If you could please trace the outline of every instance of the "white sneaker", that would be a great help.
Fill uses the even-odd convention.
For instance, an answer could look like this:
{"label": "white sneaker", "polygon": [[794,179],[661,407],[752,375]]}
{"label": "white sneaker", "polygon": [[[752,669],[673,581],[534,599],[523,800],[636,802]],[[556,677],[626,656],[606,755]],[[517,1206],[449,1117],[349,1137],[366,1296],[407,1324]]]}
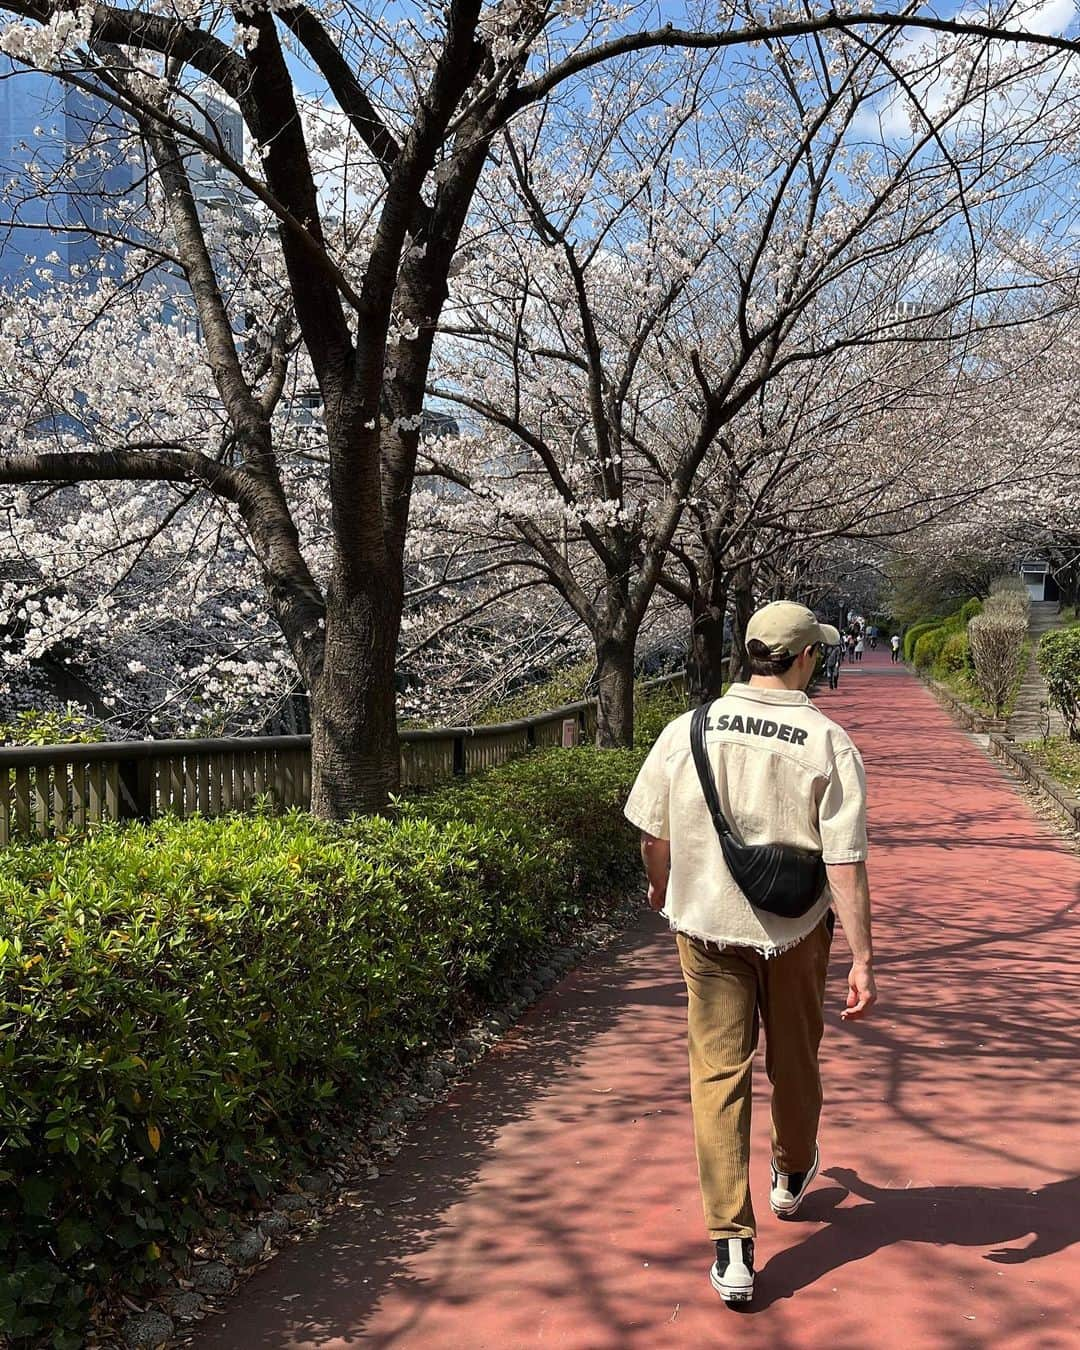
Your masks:
{"label": "white sneaker", "polygon": [[710,1271],[710,1283],[727,1303],[748,1302],[753,1298],[754,1278],[754,1238],[734,1238],[715,1240],[716,1259]]}
{"label": "white sneaker", "polygon": [[771,1171],[770,1207],[777,1216],[786,1218],[794,1216],[819,1168],[819,1151],[816,1143],[811,1167],[806,1172],[785,1173],[778,1171],[774,1161]]}

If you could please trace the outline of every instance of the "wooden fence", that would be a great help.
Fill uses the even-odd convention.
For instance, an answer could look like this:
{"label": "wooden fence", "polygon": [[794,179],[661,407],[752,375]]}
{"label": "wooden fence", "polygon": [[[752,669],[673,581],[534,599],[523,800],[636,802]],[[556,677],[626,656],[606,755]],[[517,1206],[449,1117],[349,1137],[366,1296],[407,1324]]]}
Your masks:
{"label": "wooden fence", "polygon": [[[277,809],[311,806],[311,735],[284,735],[267,737],[113,742],[0,748],[0,847],[16,838],[69,833],[103,820],[150,819],[164,813],[211,816],[251,808],[257,796],[267,793]],[[402,787],[425,787],[499,764],[535,748],[579,744],[596,736],[596,699],[559,707],[536,717],[492,725],[400,731]],[[682,674],[642,682],[645,688],[683,684]]]}

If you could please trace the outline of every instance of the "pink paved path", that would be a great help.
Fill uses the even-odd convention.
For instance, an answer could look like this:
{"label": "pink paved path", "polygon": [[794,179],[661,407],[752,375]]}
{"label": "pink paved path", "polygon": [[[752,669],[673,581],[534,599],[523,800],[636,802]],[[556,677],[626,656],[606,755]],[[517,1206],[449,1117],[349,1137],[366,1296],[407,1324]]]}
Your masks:
{"label": "pink paved path", "polygon": [[869,652],[866,671],[844,670],[837,694],[822,693],[821,706],[849,728],[865,754],[871,786],[873,892],[881,1003],[872,1023],[840,1024],[846,946],[836,935],[823,1054],[826,1104],[821,1133],[823,1169],[796,1222],[783,1224],[768,1211],[768,1114],[759,1095],[753,1159],[759,1225],[757,1295],[751,1311],[731,1311],[711,1292],[689,1125],[682,984],[673,943],[662,921],[644,912],[638,928],[562,982],[444,1105],[432,1111],[362,1209],[343,1210],[317,1238],[285,1252],[248,1282],[224,1314],[202,1328],[198,1348],[504,1350],[541,1345],[607,1350],[721,1346],[850,1350],[1080,1347],[1080,1229],[1077,916],[1080,864],[1029,811],[994,765],[957,729],[915,680]]}

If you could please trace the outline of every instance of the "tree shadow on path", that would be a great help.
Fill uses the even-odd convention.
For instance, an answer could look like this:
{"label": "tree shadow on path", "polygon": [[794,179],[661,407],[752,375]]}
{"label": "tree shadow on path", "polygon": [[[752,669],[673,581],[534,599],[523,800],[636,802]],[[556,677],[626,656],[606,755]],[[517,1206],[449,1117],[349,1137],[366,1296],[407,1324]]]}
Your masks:
{"label": "tree shadow on path", "polygon": [[[843,1189],[823,1189],[809,1194],[800,1211],[800,1219],[828,1222],[826,1227],[771,1258],[758,1276],[753,1310],[757,1312],[811,1285],[848,1264],[862,1260],[882,1248],[899,1243],[925,1243],[936,1247],[997,1245],[984,1259],[1001,1265],[1016,1265],[1060,1252],[1080,1240],[1080,1176],[1049,1182],[1039,1188],[955,1186],[896,1189],[878,1187],[863,1181],[854,1170],[837,1167],[822,1173],[838,1182]],[[867,1202],[853,1206],[841,1206],[850,1194]],[[1025,1246],[1005,1246],[1035,1233],[1034,1240]]]}

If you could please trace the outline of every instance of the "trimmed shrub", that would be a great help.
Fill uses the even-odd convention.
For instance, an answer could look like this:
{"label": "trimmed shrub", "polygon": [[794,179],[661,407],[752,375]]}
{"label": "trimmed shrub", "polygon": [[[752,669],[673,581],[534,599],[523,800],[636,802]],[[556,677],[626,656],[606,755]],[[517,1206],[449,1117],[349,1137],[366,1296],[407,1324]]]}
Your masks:
{"label": "trimmed shrub", "polygon": [[1017,614],[992,610],[988,603],[982,614],[972,619],[968,627],[971,654],[976,680],[983,695],[993,709],[995,716],[1001,716],[1016,678],[1027,635],[1027,622]]}
{"label": "trimmed shrub", "polygon": [[981,613],[983,608],[982,602],[977,598],[972,598],[964,603],[959,612],[960,619],[965,626],[975,617]]}
{"label": "trimmed shrub", "polygon": [[935,672],[945,675],[954,674],[970,668],[970,651],[969,640],[966,630],[961,630],[947,634],[939,649],[935,664]]}
{"label": "trimmed shrub", "polygon": [[183,1265],[187,1242],[223,1218],[222,1206],[258,1196],[329,1149],[331,1134],[377,1108],[387,1083],[455,1023],[505,994],[541,945],[606,912],[640,875],[634,832],[620,812],[643,751],[579,749],[538,751],[483,775],[395,805],[390,815],[328,824],[301,812],[102,825],[80,842],[63,839],[13,846],[4,854],[0,893],[0,1326],[15,1340],[47,1336],[59,1348],[82,1346],[89,1309],[105,1288],[149,1289]]}
{"label": "trimmed shrub", "polygon": [[939,627],[942,621],[938,616],[928,619],[922,620],[909,628],[904,635],[903,648],[904,659],[909,662],[913,661],[915,646],[921,636],[930,631]]}
{"label": "trimmed shrub", "polygon": [[918,637],[914,645],[913,659],[917,669],[924,670],[933,666],[937,659],[942,647],[949,635],[948,631],[942,624],[924,632]]}
{"label": "trimmed shrub", "polygon": [[1050,701],[1059,711],[1065,723],[1070,741],[1080,740],[1080,625],[1048,632],[1041,638],[1037,653],[1039,667],[1045,679]]}

